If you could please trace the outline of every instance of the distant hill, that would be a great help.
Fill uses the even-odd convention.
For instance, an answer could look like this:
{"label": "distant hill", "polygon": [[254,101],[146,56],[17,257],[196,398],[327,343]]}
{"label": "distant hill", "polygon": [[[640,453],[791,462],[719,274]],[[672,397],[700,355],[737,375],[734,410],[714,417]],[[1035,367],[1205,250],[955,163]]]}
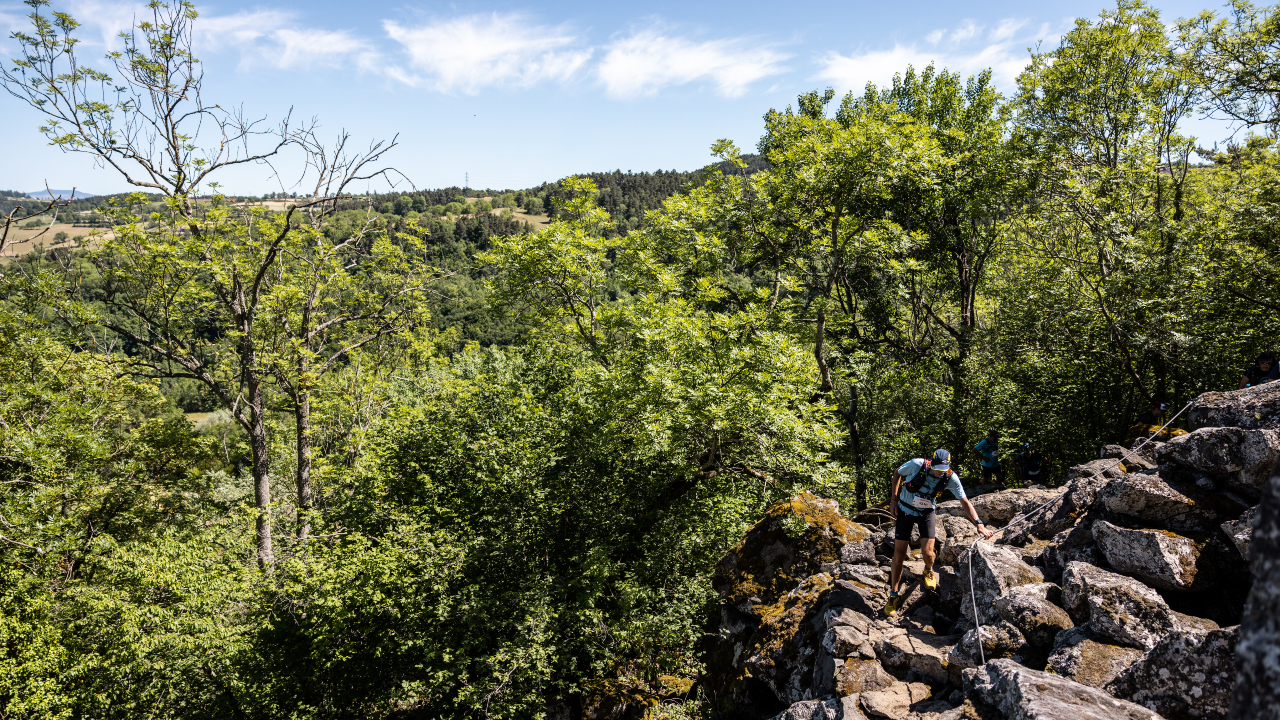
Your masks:
{"label": "distant hill", "polygon": [[[60,197],[66,199],[71,197],[73,190],[52,189],[26,193],[29,198],[47,200],[56,197]],[[97,197],[97,195],[79,190],[74,190],[75,198],[78,199]]]}

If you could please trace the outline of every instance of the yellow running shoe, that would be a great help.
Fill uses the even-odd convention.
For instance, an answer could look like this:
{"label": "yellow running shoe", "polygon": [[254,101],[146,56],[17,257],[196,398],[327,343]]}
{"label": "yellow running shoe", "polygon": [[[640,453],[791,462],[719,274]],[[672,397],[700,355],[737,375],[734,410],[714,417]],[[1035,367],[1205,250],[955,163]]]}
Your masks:
{"label": "yellow running shoe", "polygon": [[925,572],[923,583],[926,588],[931,591],[936,591],[938,587],[938,577],[931,569]]}
{"label": "yellow running shoe", "polygon": [[897,614],[901,600],[901,596],[891,596],[885,606],[884,611],[887,616],[891,617]]}

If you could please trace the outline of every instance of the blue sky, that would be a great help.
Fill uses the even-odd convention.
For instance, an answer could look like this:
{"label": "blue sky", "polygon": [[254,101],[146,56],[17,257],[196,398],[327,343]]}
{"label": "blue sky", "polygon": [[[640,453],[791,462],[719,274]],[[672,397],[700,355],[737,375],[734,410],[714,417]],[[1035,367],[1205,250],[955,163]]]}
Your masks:
{"label": "blue sky", "polygon": [[[912,62],[919,68],[930,61],[967,75],[991,67],[998,86],[1007,91],[1026,61],[1028,46],[1052,47],[1077,16],[1094,17],[1105,5],[1098,0],[1037,4],[1006,2],[616,3],[436,3],[270,2],[259,4],[232,2],[197,3],[197,54],[206,68],[206,98],[276,122],[292,107],[294,117],[315,118],[328,136],[345,129],[360,143],[399,136],[399,146],[388,159],[420,189],[462,184],[467,173],[472,187],[519,188],[582,171],[692,169],[709,163],[709,144],[722,137],[752,149],[761,131],[764,111],[789,105],[799,92],[831,85],[841,93],[888,80]],[[38,131],[40,116],[13,98],[0,94],[0,132],[8,141],[0,166],[0,188],[32,191],[45,185],[103,193],[129,189],[113,172],[48,146]],[[96,59],[119,44],[113,36],[141,15],[142,4],[104,0],[53,3],[81,21],[82,55]],[[281,189],[268,167],[230,169],[220,180],[231,192],[256,194]],[[24,26],[25,5],[0,0],[0,28],[5,35]],[[1168,22],[1215,6],[1178,0],[1156,4]],[[1226,134],[1221,123],[1191,123],[1207,145]],[[298,171],[297,158],[285,157],[277,168]],[[12,54],[15,44],[7,39],[0,54]]]}

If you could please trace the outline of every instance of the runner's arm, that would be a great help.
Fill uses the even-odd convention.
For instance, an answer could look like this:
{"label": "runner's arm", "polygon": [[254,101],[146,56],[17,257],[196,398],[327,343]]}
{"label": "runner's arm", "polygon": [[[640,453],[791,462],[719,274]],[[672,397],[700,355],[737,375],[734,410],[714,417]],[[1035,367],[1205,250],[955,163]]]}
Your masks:
{"label": "runner's arm", "polygon": [[898,504],[897,500],[903,475],[895,471],[891,484],[892,489],[889,499],[889,509],[891,516],[896,519],[898,512]]}
{"label": "runner's arm", "polygon": [[978,515],[975,508],[968,498],[961,498],[960,501],[966,513],[971,521],[975,523],[978,531],[984,538],[990,538],[994,533],[987,529]]}

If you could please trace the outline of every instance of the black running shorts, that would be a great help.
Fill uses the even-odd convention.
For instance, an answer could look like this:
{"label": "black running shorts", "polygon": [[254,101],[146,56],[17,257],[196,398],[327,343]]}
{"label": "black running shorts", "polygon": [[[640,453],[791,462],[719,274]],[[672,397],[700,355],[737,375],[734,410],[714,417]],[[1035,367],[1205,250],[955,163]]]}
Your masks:
{"label": "black running shorts", "polygon": [[936,512],[932,509],[920,515],[907,514],[900,506],[895,525],[895,540],[910,541],[913,527],[918,526],[920,539],[932,539],[936,537]]}

